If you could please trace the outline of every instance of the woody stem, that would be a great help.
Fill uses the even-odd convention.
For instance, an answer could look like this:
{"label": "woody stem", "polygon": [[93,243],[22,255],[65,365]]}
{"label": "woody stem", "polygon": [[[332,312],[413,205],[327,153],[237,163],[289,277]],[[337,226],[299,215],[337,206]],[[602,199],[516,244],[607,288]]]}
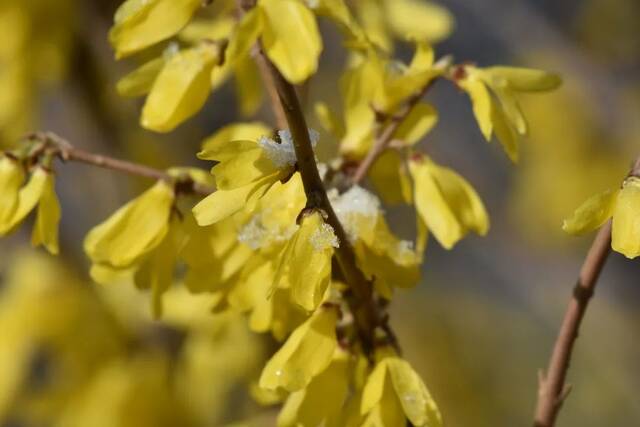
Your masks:
{"label": "woody stem", "polygon": [[[131,175],[157,180],[172,181],[173,177],[165,171],[144,165],[89,152],[72,146],[69,142],[54,133],[48,132],[45,133],[40,132],[29,135],[29,139],[39,141],[48,145],[54,154],[64,161],[72,161],[83,163],[121,172]],[[206,196],[212,193],[214,189],[204,185],[191,181],[184,190],[199,195]]]}

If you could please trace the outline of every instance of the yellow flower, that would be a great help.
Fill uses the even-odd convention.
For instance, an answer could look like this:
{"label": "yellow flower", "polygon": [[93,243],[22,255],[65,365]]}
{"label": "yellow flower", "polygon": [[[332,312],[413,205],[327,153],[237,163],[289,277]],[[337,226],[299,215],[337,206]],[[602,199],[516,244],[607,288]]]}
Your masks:
{"label": "yellow flower", "polygon": [[[360,158],[365,156],[372,144],[376,117],[374,109],[392,115],[408,99],[427,85],[434,79],[443,73],[443,68],[433,66],[433,51],[430,45],[416,41],[416,49],[412,60],[409,65],[387,59],[371,48],[357,58],[360,60],[343,74],[340,84],[344,104],[345,132],[340,145],[341,152],[351,157]],[[400,127],[392,136],[409,144],[414,144],[432,129],[438,118],[436,110],[427,103],[418,103]]]}
{"label": "yellow flower", "polygon": [[383,354],[368,378],[362,393],[361,414],[368,414],[362,426],[382,426],[389,427],[405,425],[404,417],[408,418],[415,427],[438,427],[442,425],[442,419],[436,404],[423,382],[418,375],[407,362],[392,354]]}
{"label": "yellow flower", "polygon": [[53,173],[37,165],[27,184],[18,191],[17,198],[15,191],[22,183],[24,176],[20,166],[9,163],[15,161],[4,157],[0,162],[0,181],[4,180],[7,186],[0,198],[0,236],[13,231],[37,205],[37,213],[32,236],[32,242],[34,246],[42,245],[52,254],[59,253],[58,240],[58,227],[60,219],[60,206],[55,191],[55,178]]}
{"label": "yellow flower", "polygon": [[124,97],[135,97],[147,95],[151,90],[156,79],[165,65],[166,61],[165,56],[161,56],[145,63],[141,66],[118,81],[117,86],[117,90],[120,95]]}
{"label": "yellow flower", "polygon": [[[516,163],[518,159],[518,143],[519,135],[526,135],[528,131],[527,123],[516,97],[518,92],[540,92],[553,90],[560,86],[562,80],[555,74],[533,69],[500,66],[484,68],[478,68],[474,66],[464,66],[453,74],[460,87],[466,91],[471,98],[474,114],[484,137],[487,141],[491,141],[492,133],[496,135],[510,159]],[[454,75],[461,73],[461,77]]]}
{"label": "yellow flower", "polygon": [[115,16],[115,23],[109,34],[110,41],[116,51],[116,58],[122,58],[132,54],[171,37],[180,31],[189,21],[197,9],[201,4],[201,0],[127,0],[117,10]]}
{"label": "yellow flower", "polygon": [[236,222],[236,218],[232,217],[209,226],[203,227],[198,226],[192,215],[186,215],[183,225],[186,231],[186,241],[180,253],[180,257],[188,267],[184,281],[185,286],[193,293],[218,291],[229,285],[230,281],[239,273],[252,255],[252,250],[239,242]]}
{"label": "yellow flower", "polygon": [[335,248],[340,245],[332,227],[323,220],[322,216],[319,212],[315,211],[310,214],[304,215],[299,228],[287,243],[279,257],[279,263],[273,284],[273,289],[285,282],[290,288],[292,300],[306,310],[314,311],[323,300],[331,279],[331,259]]}
{"label": "yellow flower", "polygon": [[612,249],[630,258],[636,258],[640,253],[640,178],[633,176],[626,179],[621,189],[613,191],[609,190],[593,196],[583,203],[575,212],[572,217],[564,221],[563,230],[571,234],[582,234],[596,229],[603,225],[612,216]]}
{"label": "yellow flower", "polygon": [[84,243],[84,249],[94,264],[105,264],[114,268],[124,268],[129,267],[138,261],[161,243],[169,229],[169,220],[175,196],[173,186],[160,180],[156,185],[122,207],[103,223],[93,228],[88,234]]}
{"label": "yellow flower", "polygon": [[408,169],[399,152],[395,150],[386,150],[375,162],[369,172],[368,177],[382,199],[386,203],[392,205],[403,203],[411,203],[413,199],[411,181],[409,174]]}
{"label": "yellow flower", "polygon": [[272,291],[272,284],[274,279],[276,268],[274,260],[258,253],[252,252],[251,257],[244,265],[237,279],[230,290],[227,297],[230,306],[236,310],[243,312],[250,311],[249,324],[251,330],[262,333],[270,331],[278,341],[284,340],[288,334],[305,320],[308,315],[298,306],[291,303],[290,290],[281,288]]}
{"label": "yellow flower", "polygon": [[289,395],[278,417],[277,427],[315,426],[323,425],[323,421],[330,424],[333,420],[337,419],[347,396],[349,385],[351,364],[348,355],[340,350],[336,350],[334,357],[330,365],[310,382],[308,386]]}
{"label": "yellow flower", "polygon": [[280,388],[293,392],[300,390],[308,386],[311,381],[325,370],[330,364],[337,345],[335,330],[337,319],[337,309],[328,307],[317,311],[303,324],[296,329],[280,349],[267,363],[261,375],[259,383],[261,388],[273,390]]}
{"label": "yellow flower", "polygon": [[408,241],[401,241],[390,231],[380,208],[380,202],[376,196],[359,186],[354,186],[339,196],[334,192],[329,192],[330,200],[334,210],[355,250],[359,266],[363,271],[374,283],[379,292],[386,297],[391,299],[392,287],[410,287],[417,283],[419,276],[419,265],[421,261],[421,252],[413,250],[413,243]]}
{"label": "yellow flower", "polygon": [[184,231],[180,225],[180,219],[173,218],[170,224],[166,235],[155,249],[143,260],[137,269],[134,276],[134,282],[137,288],[151,290],[151,304],[153,316],[157,318],[161,317],[163,311],[162,296],[174,282],[174,272],[179,253],[184,242]]}
{"label": "yellow flower", "polygon": [[414,154],[410,161],[409,167],[414,187],[414,200],[418,215],[442,246],[449,250],[471,230],[481,235],[485,235],[489,228],[489,219],[483,203],[473,188],[466,180],[451,169],[438,165],[429,158],[420,154]]}
{"label": "yellow flower", "polygon": [[[174,53],[169,53],[163,67],[155,79],[142,111],[141,124],[145,128],[159,132],[169,132],[201,109],[208,97],[211,89],[210,78],[211,70],[220,60],[220,47],[216,44],[205,43],[201,45]],[[139,75],[152,76],[155,66],[146,65],[151,70],[138,71]]]}
{"label": "yellow flower", "polygon": [[[230,216],[241,210],[252,213],[258,202],[275,183],[293,174],[296,161],[293,139],[289,131],[278,131],[280,143],[264,136],[257,141],[253,140],[226,141],[221,139],[209,140],[203,151],[198,154],[200,158],[219,162],[212,170],[217,186],[217,191],[204,199],[194,207],[193,212],[200,226],[213,224]],[[318,134],[311,130],[310,135],[313,145],[317,142]]]}

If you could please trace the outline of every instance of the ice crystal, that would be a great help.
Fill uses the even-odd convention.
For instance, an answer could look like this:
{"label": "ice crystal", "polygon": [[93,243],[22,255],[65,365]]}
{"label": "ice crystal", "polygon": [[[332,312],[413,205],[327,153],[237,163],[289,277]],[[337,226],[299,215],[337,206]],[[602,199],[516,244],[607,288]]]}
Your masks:
{"label": "ice crystal", "polygon": [[313,247],[316,251],[321,251],[326,249],[330,247],[339,248],[339,241],[336,235],[332,226],[326,223],[322,223],[319,229],[314,231],[310,238],[310,242]]}
{"label": "ice crystal", "polygon": [[298,228],[298,226],[294,224],[285,228],[281,227],[266,227],[263,221],[263,214],[257,214],[252,217],[250,221],[241,228],[237,237],[238,241],[245,244],[255,250],[272,244],[289,240]]}
{"label": "ice crystal", "polygon": [[[279,168],[292,167],[296,162],[296,157],[293,138],[289,130],[280,130],[278,133],[280,140],[280,144],[267,136],[262,136],[258,141],[258,143],[265,152],[271,161]],[[317,131],[310,129],[309,134],[312,146],[315,147],[319,139],[319,134]]]}

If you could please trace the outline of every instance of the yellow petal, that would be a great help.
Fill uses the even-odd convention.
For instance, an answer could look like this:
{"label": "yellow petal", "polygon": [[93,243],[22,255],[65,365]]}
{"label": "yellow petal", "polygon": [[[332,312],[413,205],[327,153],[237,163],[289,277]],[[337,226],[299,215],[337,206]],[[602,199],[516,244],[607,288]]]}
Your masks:
{"label": "yellow petal", "polygon": [[[322,301],[330,281],[331,271],[331,259],[334,248],[339,244],[332,228],[324,222],[320,213],[315,212],[302,219],[300,227],[288,243],[288,248],[284,251],[280,263],[285,263],[288,267],[286,278],[290,286],[293,301],[309,312],[315,310]],[[277,274],[274,285],[276,287],[281,277]],[[282,267],[277,270],[282,271]]]}
{"label": "yellow petal", "polygon": [[501,106],[496,103],[492,103],[491,108],[492,108],[491,117],[494,132],[498,140],[509,158],[513,163],[517,163],[519,158],[518,145],[518,136],[515,131],[514,124],[510,123]]}
{"label": "yellow petal", "polygon": [[440,413],[435,402],[428,391],[424,383],[407,362],[399,358],[393,357],[387,359],[387,367],[394,389],[399,400],[407,417],[415,427],[429,426],[427,427],[439,427],[443,424]]}
{"label": "yellow petal", "polygon": [[61,215],[61,208],[55,190],[55,180],[53,174],[49,173],[38,205],[36,221],[34,227],[32,237],[32,245],[37,246],[41,244],[52,254],[58,254],[58,227]]}
{"label": "yellow petal", "polygon": [[134,279],[136,286],[141,289],[150,289],[152,293],[151,307],[154,318],[160,318],[162,315],[162,297],[165,291],[172,285],[174,278],[174,271],[177,260],[178,253],[184,240],[184,234],[177,219],[173,219],[171,224],[167,233],[162,241],[158,246],[142,264],[135,274]]}
{"label": "yellow petal", "polygon": [[601,226],[613,215],[618,197],[619,190],[609,190],[592,196],[588,199],[579,207],[576,210],[570,218],[564,220],[562,228],[567,233],[576,235],[595,230]]}
{"label": "yellow petal", "polygon": [[407,420],[402,407],[392,387],[389,386],[384,388],[382,397],[379,402],[367,415],[360,427],[390,427],[403,426],[407,424]]}
{"label": "yellow petal", "polygon": [[511,67],[495,66],[482,69],[483,74],[488,80],[493,79],[495,85],[503,85],[515,91],[547,91],[555,89],[561,85],[562,81],[560,77],[556,74],[540,70],[525,68]]}
{"label": "yellow petal", "polygon": [[243,15],[230,40],[229,45],[225,54],[225,62],[229,61],[232,63],[247,56],[257,41],[264,28],[264,18],[263,14],[259,8],[254,8]]}
{"label": "yellow petal", "polygon": [[414,182],[414,198],[417,211],[433,234],[443,247],[449,249],[470,230],[482,235],[487,233],[489,225],[488,216],[482,202],[477,194],[466,180],[450,169],[437,165],[428,158],[420,156],[414,156],[410,163],[410,169]]}
{"label": "yellow petal", "polygon": [[375,162],[369,172],[369,178],[380,196],[388,204],[410,203],[413,199],[412,189],[410,180],[408,173],[400,155],[396,150],[387,150]]}
{"label": "yellow petal", "polygon": [[427,40],[431,42],[437,42],[449,36],[453,30],[454,22],[453,17],[449,11],[443,7],[434,3],[415,0],[388,0],[383,3],[386,5],[386,16],[392,29],[397,35],[406,39],[412,39]]}
{"label": "yellow petal", "polygon": [[340,118],[324,103],[319,102],[314,105],[314,109],[315,115],[318,120],[324,129],[328,132],[334,136],[339,139],[344,136],[345,130]]}
{"label": "yellow petal", "polygon": [[160,73],[165,64],[165,60],[162,56],[146,63],[118,81],[117,86],[117,90],[120,96],[127,97],[136,97],[145,95],[150,92],[155,80]]}
{"label": "yellow petal", "polygon": [[380,91],[384,84],[382,63],[373,54],[356,66],[346,71],[342,76],[340,82],[340,88],[344,103],[345,134],[340,146],[341,153],[358,158],[363,157],[368,152],[373,140],[373,128],[375,121],[375,114],[371,106],[375,94]]}
{"label": "yellow petal", "polygon": [[312,380],[308,386],[302,390],[293,393],[289,396],[278,417],[277,422],[277,427],[316,426],[322,425],[325,421],[338,416],[347,394],[349,383],[349,363],[348,356],[340,351],[336,351],[336,356],[327,369]]}
{"label": "yellow petal", "polygon": [[20,188],[24,181],[24,172],[22,167],[17,160],[4,156],[0,160],[0,190],[0,235],[9,230],[11,226],[11,219],[18,205]]}
{"label": "yellow petal", "polygon": [[527,135],[528,127],[526,120],[519,104],[516,99],[515,95],[509,88],[494,88],[494,92],[497,96],[504,112],[508,120],[520,135]]}
{"label": "yellow petal", "polygon": [[40,200],[50,178],[50,172],[38,166],[31,175],[31,176],[27,184],[20,189],[18,196],[18,203],[7,225],[6,231],[10,231],[17,227],[36,206]]}
{"label": "yellow petal", "polygon": [[329,365],[337,345],[335,330],[337,319],[336,309],[329,308],[319,310],[303,324],[296,329],[280,349],[267,363],[261,375],[259,383],[262,388],[271,389],[284,388],[292,393],[307,386],[312,379],[324,371]]}
{"label": "yellow petal", "polygon": [[263,87],[257,66],[252,58],[246,57],[235,62],[235,86],[238,99],[240,114],[245,117],[254,115],[261,106],[263,99]]}
{"label": "yellow petal", "polygon": [[[254,141],[258,139],[262,136],[271,134],[271,129],[265,124],[261,122],[250,122],[246,123],[237,123],[228,125],[221,128],[214,134],[205,140],[202,145],[202,150],[198,155],[200,159],[222,161],[222,159],[217,156],[227,148],[231,148],[231,141]],[[227,158],[232,158],[232,154]],[[224,146],[229,144],[229,147]]]}
{"label": "yellow petal", "polygon": [[179,37],[180,40],[190,44],[195,44],[204,39],[213,40],[219,40],[229,38],[232,34],[237,23],[237,20],[232,16],[219,15],[212,19],[194,19],[180,32]]}
{"label": "yellow petal", "polygon": [[211,90],[210,81],[210,74],[213,67],[219,60],[219,47],[206,44],[195,48],[184,50],[175,54],[168,59],[153,85],[145,103],[142,113],[141,124],[144,128],[159,132],[168,132],[199,111],[207,99]]}
{"label": "yellow petal", "polygon": [[387,370],[386,361],[383,360],[378,362],[369,376],[363,389],[360,412],[365,414],[372,410],[380,401],[382,398],[384,393]]}
{"label": "yellow petal", "polygon": [[179,32],[189,21],[196,10],[200,5],[200,0],[128,0],[120,6],[115,15],[115,24],[109,34],[110,42],[115,49],[117,58],[122,58],[168,38]]}
{"label": "yellow petal", "polygon": [[471,99],[473,111],[477,122],[483,135],[487,141],[491,141],[492,129],[493,131],[492,116],[493,102],[490,94],[484,83],[478,78],[471,76],[468,78],[460,81],[459,84],[469,95]]}
{"label": "yellow petal", "polygon": [[438,113],[433,106],[425,103],[417,103],[396,131],[394,137],[411,145],[415,144],[423,138],[436,124],[438,120]]}
{"label": "yellow petal", "polygon": [[104,222],[91,230],[85,239],[84,246],[86,252],[94,263],[104,263],[117,268],[128,267],[159,245],[167,232],[171,209],[174,201],[174,192],[172,187],[164,182],[159,182],[141,195],[116,211],[113,215]]}
{"label": "yellow petal", "polygon": [[435,54],[434,50],[431,44],[425,41],[421,40],[415,40],[416,48],[415,46],[415,51],[408,69],[409,72],[418,72],[427,70],[432,68],[433,64],[434,64]]}
{"label": "yellow petal", "polygon": [[354,18],[344,0],[319,0],[315,2],[306,2],[313,9],[316,14],[325,16],[337,23],[342,33],[346,39],[345,44],[350,45],[355,45],[364,42],[365,37],[362,29]]}
{"label": "yellow petal", "polygon": [[640,255],[640,178],[632,177],[627,179],[619,193],[613,214],[612,235],[612,249],[622,254],[629,258],[634,258]]}
{"label": "yellow petal", "polygon": [[390,113],[397,109],[400,105],[427,85],[436,77],[441,74],[441,70],[435,69],[427,69],[414,72],[410,70],[396,75],[390,73],[386,76],[384,84],[377,94],[374,103],[378,110]]}
{"label": "yellow petal", "polygon": [[322,49],[322,42],[313,13],[300,2],[295,0],[260,0],[259,5],[264,14],[264,31],[262,35],[262,41],[266,53],[287,80],[294,84],[301,83],[316,72],[320,53]]}
{"label": "yellow petal", "polygon": [[272,185],[280,179],[280,174],[276,173],[261,178],[246,185],[228,190],[218,190],[201,201],[193,208],[193,213],[199,225],[204,226],[216,223],[226,218],[243,209],[251,211],[255,208],[255,204],[269,189]]}

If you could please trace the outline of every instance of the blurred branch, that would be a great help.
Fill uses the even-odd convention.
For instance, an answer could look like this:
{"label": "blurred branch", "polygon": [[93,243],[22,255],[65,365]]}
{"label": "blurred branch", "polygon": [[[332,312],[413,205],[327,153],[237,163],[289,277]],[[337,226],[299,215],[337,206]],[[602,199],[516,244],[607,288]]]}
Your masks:
{"label": "blurred branch", "polygon": [[284,129],[288,128],[287,119],[279,100],[278,92],[275,83],[274,79],[269,69],[269,64],[267,63],[267,59],[261,52],[260,46],[257,43],[253,48],[252,55],[261,75],[264,86],[268,94],[271,106],[271,110],[275,117],[276,125],[278,129]]}
{"label": "blurred branch", "polygon": [[[171,181],[176,178],[165,171],[140,164],[114,158],[89,152],[72,146],[69,142],[54,133],[46,132],[47,133],[40,132],[28,135],[28,139],[42,142],[52,155],[58,156],[63,161],[74,161],[117,171],[136,176],[157,180]],[[185,186],[180,187],[182,191],[206,196],[212,193],[214,189],[208,186],[197,183],[192,180],[185,180]]]}

